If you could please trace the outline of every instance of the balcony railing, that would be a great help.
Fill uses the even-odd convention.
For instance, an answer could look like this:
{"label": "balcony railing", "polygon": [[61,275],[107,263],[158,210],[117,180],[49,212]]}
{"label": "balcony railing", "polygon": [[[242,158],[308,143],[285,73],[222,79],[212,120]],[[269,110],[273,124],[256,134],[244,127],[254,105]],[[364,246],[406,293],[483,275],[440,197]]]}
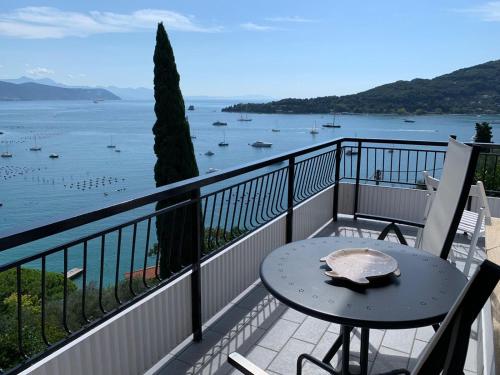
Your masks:
{"label": "balcony railing", "polygon": [[[10,324],[11,334],[1,340],[14,340],[18,359],[0,365],[7,372],[18,372],[45,357],[156,292],[184,277],[190,278],[190,311],[189,324],[194,340],[202,339],[202,325],[206,318],[203,310],[201,265],[265,226],[281,218],[284,222],[284,241],[289,242],[299,237],[296,229],[304,224],[294,225],[294,214],[301,205],[312,197],[331,189],[332,195],[329,217],[336,220],[339,209],[346,202],[339,202],[340,182],[349,182],[353,185],[352,214],[359,213],[360,185],[376,185],[416,188],[422,185],[421,172],[426,170],[438,178],[443,165],[447,142],[341,138],[282,154],[260,161],[179,182],[133,196],[125,201],[44,223],[30,228],[0,233],[0,252],[25,254],[24,246],[43,243],[43,239],[72,231],[76,232],[74,239],[41,251],[33,251],[27,256],[16,256],[0,266],[0,274],[12,284],[6,287],[12,307],[2,313]],[[498,155],[494,151],[498,145],[481,145],[486,148],[477,165],[477,178],[484,181],[490,194],[497,195],[497,175]],[[81,269],[81,278],[77,281],[70,280],[68,273],[73,268]],[[104,219],[115,223],[98,230],[93,229]],[[161,241],[157,239],[157,226],[168,229],[160,233]],[[158,242],[166,245],[168,249],[158,249]],[[35,298],[27,292],[37,290]]]}

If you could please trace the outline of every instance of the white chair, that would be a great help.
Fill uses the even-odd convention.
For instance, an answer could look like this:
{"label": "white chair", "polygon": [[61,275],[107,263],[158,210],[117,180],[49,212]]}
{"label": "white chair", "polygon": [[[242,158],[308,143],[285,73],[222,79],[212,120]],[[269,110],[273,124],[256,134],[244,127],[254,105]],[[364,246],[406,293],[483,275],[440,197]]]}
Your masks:
{"label": "white chair", "polygon": [[[417,247],[442,258],[447,259],[463,212],[474,176],[479,151],[478,147],[468,146],[450,138],[442,173],[441,181],[437,190],[433,195],[433,202],[429,206],[425,221],[418,240]],[[397,224],[399,220],[386,218],[386,220],[391,222],[381,233],[378,239],[383,240],[391,230],[395,232],[401,243],[407,244]],[[407,222],[403,223],[408,225],[423,226]]]}
{"label": "white chair", "polygon": [[[471,242],[464,268],[464,274],[469,275],[472,262],[476,251],[478,239],[485,235],[485,224],[491,224],[491,213],[489,208],[488,201],[482,181],[478,181],[476,185],[471,186],[468,196],[477,199],[477,203],[479,207],[477,212],[466,210],[463,211],[457,232],[471,236]],[[440,182],[439,180],[430,176],[428,172],[423,171],[424,179],[428,193],[428,199],[424,219],[426,220]],[[453,252],[450,252],[451,258],[453,261]],[[417,247],[419,244],[419,238],[417,238]]]}

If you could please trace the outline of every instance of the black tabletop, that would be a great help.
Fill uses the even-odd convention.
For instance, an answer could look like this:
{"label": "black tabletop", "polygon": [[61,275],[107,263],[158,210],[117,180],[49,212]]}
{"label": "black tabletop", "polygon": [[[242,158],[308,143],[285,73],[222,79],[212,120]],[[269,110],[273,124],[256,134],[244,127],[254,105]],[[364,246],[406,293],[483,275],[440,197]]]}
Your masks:
{"label": "black tabletop", "polygon": [[[465,285],[467,280],[463,274],[450,263],[424,251],[395,243],[371,239],[340,237],[325,237],[311,239],[290,243],[271,252],[262,262],[260,272],[261,279],[266,288],[279,300],[289,306],[308,315],[329,321],[356,327],[388,329],[413,328],[441,322]],[[390,276],[384,280],[374,281],[367,287],[361,287],[347,281],[334,281],[323,273],[329,269],[320,259],[335,250],[355,247],[367,247],[385,252],[397,260],[401,273],[400,277]]]}

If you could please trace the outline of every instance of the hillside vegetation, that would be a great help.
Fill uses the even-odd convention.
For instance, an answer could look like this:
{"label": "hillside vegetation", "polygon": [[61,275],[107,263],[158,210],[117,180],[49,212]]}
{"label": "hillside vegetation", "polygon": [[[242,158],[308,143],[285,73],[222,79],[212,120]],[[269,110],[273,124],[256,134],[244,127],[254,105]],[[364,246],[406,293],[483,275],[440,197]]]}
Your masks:
{"label": "hillside vegetation", "polygon": [[399,81],[374,88],[357,94],[341,96],[330,96],[306,99],[295,99],[291,98],[267,103],[243,103],[224,108],[224,112],[289,113],[328,113],[333,111],[338,112],[392,114],[398,113],[402,114],[411,113],[416,114],[439,113],[473,114],[484,113],[500,113],[500,59],[471,67],[462,69],[431,79],[414,79],[410,81]]}

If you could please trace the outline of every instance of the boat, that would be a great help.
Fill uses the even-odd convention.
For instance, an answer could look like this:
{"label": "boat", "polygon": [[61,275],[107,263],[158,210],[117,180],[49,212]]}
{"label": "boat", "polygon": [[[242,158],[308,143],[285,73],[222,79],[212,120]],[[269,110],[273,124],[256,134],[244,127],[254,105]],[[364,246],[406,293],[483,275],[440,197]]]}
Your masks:
{"label": "boat", "polygon": [[251,144],[252,147],[261,148],[270,148],[272,145],[272,143],[260,141],[257,141]]}
{"label": "boat", "polygon": [[209,150],[210,151],[208,151],[204,154],[207,156],[211,156],[215,155],[215,153]]}
{"label": "boat", "polygon": [[239,117],[238,121],[243,122],[248,122],[253,120],[250,118],[248,118],[248,113],[245,114],[245,117],[243,117],[243,113],[241,111],[240,114],[240,119]]}
{"label": "boat", "polygon": [[387,149],[387,152],[392,154],[394,151],[393,149],[389,149],[388,151]]}
{"label": "boat", "polygon": [[110,143],[108,146],[107,144],[107,148],[113,149],[111,148],[116,148],[116,145],[114,145],[112,140],[112,136],[110,136]]}
{"label": "boat", "polygon": [[220,169],[214,168],[209,168],[206,172],[207,174],[212,173],[214,173],[220,171]]}
{"label": "boat", "polygon": [[190,105],[188,108],[189,111],[194,111],[195,110],[194,105]]}
{"label": "boat", "polygon": [[219,142],[218,145],[218,146],[222,147],[230,145],[228,144],[230,143],[226,142],[225,131],[224,132],[224,137],[223,141]]}
{"label": "boat", "polygon": [[340,128],[341,126],[342,125],[335,124],[336,115],[334,111],[333,115],[333,119],[332,123],[327,123],[322,125],[322,127],[329,128]]}
{"label": "boat", "polygon": [[310,134],[315,135],[319,133],[319,132],[316,126],[316,122],[314,126],[314,127],[310,129]]}
{"label": "boat", "polygon": [[49,158],[56,159],[54,158],[59,158],[59,155],[56,153],[51,153],[49,156]]}
{"label": "boat", "polygon": [[9,151],[4,151],[6,152],[3,152],[0,156],[4,158],[11,158],[13,156],[12,153],[7,152]]}
{"label": "boat", "polygon": [[122,151],[119,149],[115,149],[115,152],[119,153]]}
{"label": "boat", "polygon": [[415,123],[416,121],[415,120],[405,119],[404,122],[407,123]]}
{"label": "boat", "polygon": [[41,151],[42,147],[41,149],[41,146],[38,146],[36,142],[36,135],[34,138],[35,143],[34,141],[34,146],[30,147],[30,149],[28,150],[33,151]]}
{"label": "boat", "polygon": [[76,268],[74,268],[70,269],[66,274],[66,277],[69,279],[73,279],[77,277],[81,274],[83,273],[83,269],[74,267]]}
{"label": "boat", "polygon": [[212,124],[214,126],[227,126],[227,123],[225,122],[217,121]]}
{"label": "boat", "polygon": [[280,132],[280,129],[273,128],[272,131],[273,132]]}
{"label": "boat", "polygon": [[355,155],[359,154],[358,153],[358,151],[354,150],[347,150],[346,153],[346,155],[350,156]]}
{"label": "boat", "polygon": [[193,135],[191,135],[191,139],[196,139],[197,137]]}

